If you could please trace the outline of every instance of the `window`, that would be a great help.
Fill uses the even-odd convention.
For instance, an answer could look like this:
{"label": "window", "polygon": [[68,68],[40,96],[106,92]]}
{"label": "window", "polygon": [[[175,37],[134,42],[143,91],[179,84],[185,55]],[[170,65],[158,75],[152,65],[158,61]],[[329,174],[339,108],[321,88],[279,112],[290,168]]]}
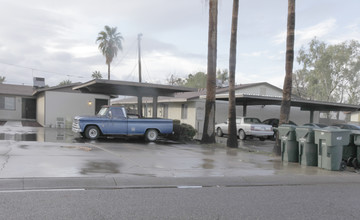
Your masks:
{"label": "window", "polygon": [[181,119],[187,119],[187,112],[188,108],[187,104],[182,104],[181,109]]}
{"label": "window", "polygon": [[112,117],[116,119],[123,118],[125,118],[125,116],[123,112],[123,109],[121,108],[113,108],[111,109],[112,113]]}
{"label": "window", "polygon": [[168,118],[168,104],[161,104],[160,107],[159,116],[162,118]]}
{"label": "window", "polygon": [[13,110],[17,109],[15,107],[15,97],[12,97],[0,96],[0,110]]}

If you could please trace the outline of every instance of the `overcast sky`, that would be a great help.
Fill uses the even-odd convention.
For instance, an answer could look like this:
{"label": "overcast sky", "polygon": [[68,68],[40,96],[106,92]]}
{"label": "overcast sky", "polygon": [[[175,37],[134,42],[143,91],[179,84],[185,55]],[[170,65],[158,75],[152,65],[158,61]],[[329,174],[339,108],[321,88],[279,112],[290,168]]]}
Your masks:
{"label": "overcast sky", "polygon": [[[14,0],[0,0],[0,76],[6,76],[6,83],[32,85],[32,77],[44,77],[47,85],[53,86],[64,80],[68,79],[74,82],[85,82],[91,80],[92,71],[99,70],[107,79],[107,67],[103,56],[98,49],[95,41],[100,31],[107,25],[117,28],[124,38],[123,49],[111,65],[111,79],[117,80],[138,81],[137,56],[137,35],[142,32],[142,77],[144,82],[155,83],[165,83],[171,74],[186,78],[188,74],[200,71],[206,72],[208,16],[208,1],[204,0],[105,0],[101,1],[85,0],[28,0],[24,1]],[[285,52],[287,5],[287,0],[240,0],[236,78],[237,84],[244,83],[267,82],[282,88],[285,71]],[[360,40],[360,0],[302,0],[296,2],[296,19],[295,54],[301,46],[305,46],[315,37],[330,44],[351,40]],[[218,60],[217,67],[221,69],[228,68],[232,4],[232,0],[219,0],[218,49]]]}

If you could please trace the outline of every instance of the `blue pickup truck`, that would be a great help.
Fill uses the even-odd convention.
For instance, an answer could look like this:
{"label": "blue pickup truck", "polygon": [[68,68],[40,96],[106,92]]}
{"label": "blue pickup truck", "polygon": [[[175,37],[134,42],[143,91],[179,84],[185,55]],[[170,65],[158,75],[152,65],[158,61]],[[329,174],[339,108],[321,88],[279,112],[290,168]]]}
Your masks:
{"label": "blue pickup truck", "polygon": [[96,139],[100,136],[121,135],[129,136],[132,135],[143,135],[147,141],[153,142],[157,139],[159,134],[171,134],[173,131],[173,121],[168,119],[142,118],[138,118],[128,115],[124,107],[116,106],[103,106],[100,110],[96,116],[76,116],[73,121],[72,128],[73,132],[79,133],[83,136],[89,139]]}

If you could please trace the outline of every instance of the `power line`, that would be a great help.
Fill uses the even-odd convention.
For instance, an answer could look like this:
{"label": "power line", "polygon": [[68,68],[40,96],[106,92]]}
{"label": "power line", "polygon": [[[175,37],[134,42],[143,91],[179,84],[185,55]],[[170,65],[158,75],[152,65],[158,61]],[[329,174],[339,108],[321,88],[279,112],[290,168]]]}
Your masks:
{"label": "power line", "polygon": [[23,66],[14,64],[7,63],[2,61],[0,61],[1,64],[3,64],[16,67],[21,68],[28,69],[34,71],[34,70],[37,71],[41,72],[50,73],[61,75],[65,75],[62,73],[54,72],[52,71],[42,70],[30,67]]}
{"label": "power line", "polygon": [[136,41],[135,39],[124,55],[116,64],[111,67],[111,70],[114,70],[122,61],[128,54],[130,51],[130,49],[132,49]]}

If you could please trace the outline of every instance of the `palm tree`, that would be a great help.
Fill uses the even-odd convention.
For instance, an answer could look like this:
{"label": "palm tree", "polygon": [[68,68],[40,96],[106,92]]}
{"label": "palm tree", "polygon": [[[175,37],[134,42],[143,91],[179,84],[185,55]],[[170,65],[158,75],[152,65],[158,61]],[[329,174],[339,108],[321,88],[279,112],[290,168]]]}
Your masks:
{"label": "palm tree", "polygon": [[122,50],[122,42],[123,38],[121,35],[121,33],[117,32],[117,27],[112,27],[106,26],[104,27],[105,31],[103,31],[99,32],[96,42],[100,42],[98,47],[99,49],[105,57],[106,59],[106,63],[108,66],[108,80],[110,80],[110,65],[113,59],[113,58],[117,56],[118,50]]}
{"label": "palm tree", "polygon": [[237,34],[238,11],[239,5],[239,0],[233,0],[232,22],[231,31],[230,51],[229,68],[229,122],[228,126],[229,136],[227,141],[227,145],[228,147],[237,148],[238,146],[237,138],[236,117],[236,111],[235,88],[235,78],[236,60],[236,56]]}
{"label": "palm tree", "polygon": [[202,138],[201,143],[215,143],[215,105],[216,83],[216,71],[217,49],[217,30],[218,0],[209,0],[209,18],[208,41],[208,47],[207,70],[207,90],[205,108],[205,117]]}
{"label": "palm tree", "polygon": [[[284,81],[283,90],[283,95],[280,112],[280,116],[279,125],[286,123],[289,121],[290,110],[291,106],[292,81],[293,62],[294,58],[294,48],[295,26],[295,0],[288,0],[288,6],[287,29],[286,52],[286,62],[285,67],[286,73]],[[276,143],[274,147],[274,153],[280,156],[281,152],[279,141],[279,137],[278,137]]]}
{"label": "palm tree", "polygon": [[91,77],[94,79],[102,79],[102,75],[101,72],[96,70],[97,71],[94,71]]}

